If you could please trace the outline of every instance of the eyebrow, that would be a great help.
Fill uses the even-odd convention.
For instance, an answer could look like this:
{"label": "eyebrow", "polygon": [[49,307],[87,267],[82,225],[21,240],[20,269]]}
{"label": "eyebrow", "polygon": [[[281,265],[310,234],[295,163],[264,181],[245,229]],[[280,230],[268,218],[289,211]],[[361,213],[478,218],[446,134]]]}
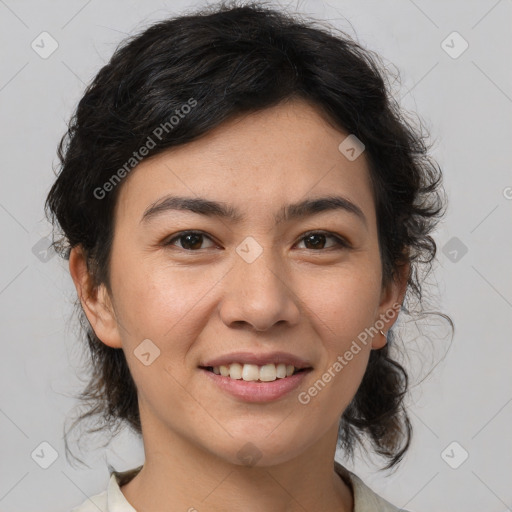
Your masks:
{"label": "eyebrow", "polygon": [[[199,198],[185,197],[168,195],[152,203],[144,212],[140,222],[145,223],[167,211],[186,211],[210,217],[218,217],[237,223],[245,221],[247,217],[233,206],[220,202]],[[367,226],[367,220],[363,212],[356,204],[341,196],[325,196],[327,197],[313,198],[286,205],[274,216],[276,225],[289,221],[303,218],[326,211],[341,210],[352,214]]]}

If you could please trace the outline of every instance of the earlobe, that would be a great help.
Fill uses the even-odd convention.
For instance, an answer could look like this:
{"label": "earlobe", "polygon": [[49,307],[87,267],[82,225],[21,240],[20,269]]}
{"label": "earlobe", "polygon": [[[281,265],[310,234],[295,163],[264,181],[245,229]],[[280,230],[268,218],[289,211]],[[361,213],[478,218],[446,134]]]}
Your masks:
{"label": "earlobe", "polygon": [[89,272],[84,252],[79,245],[71,249],[69,259],[69,270],[79,297],[84,312],[97,337],[104,343],[113,348],[121,348],[122,344],[115,313],[107,290],[104,284],[97,286],[93,283],[93,279]]}
{"label": "earlobe", "polygon": [[373,350],[377,350],[383,348],[387,343],[387,333],[385,332],[381,329],[379,329],[377,333],[377,334],[374,335],[372,342],[372,348]]}

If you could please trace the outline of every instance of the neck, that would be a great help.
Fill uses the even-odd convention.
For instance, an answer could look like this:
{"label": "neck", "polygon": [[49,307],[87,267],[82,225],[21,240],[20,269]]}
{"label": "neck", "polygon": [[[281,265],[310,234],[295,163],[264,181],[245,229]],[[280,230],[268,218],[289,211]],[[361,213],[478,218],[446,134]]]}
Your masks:
{"label": "neck", "polygon": [[138,512],[168,510],[171,504],[173,509],[193,512],[206,509],[210,512],[222,512],[242,509],[247,512],[303,512],[309,510],[322,510],[328,512],[352,512],[354,507],[351,489],[334,470],[334,460],[337,431],[337,425],[332,428],[316,443],[296,456],[278,464],[266,466],[246,466],[232,463],[200,448],[174,433],[160,432],[153,426],[144,436],[145,464],[136,477],[120,489],[128,501]]}

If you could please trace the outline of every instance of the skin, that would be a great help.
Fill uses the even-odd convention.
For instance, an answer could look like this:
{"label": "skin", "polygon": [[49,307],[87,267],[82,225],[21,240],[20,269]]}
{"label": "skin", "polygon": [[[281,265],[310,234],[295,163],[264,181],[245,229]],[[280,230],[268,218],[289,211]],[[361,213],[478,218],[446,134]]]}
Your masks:
{"label": "skin", "polygon": [[[89,322],[103,343],[123,350],[137,387],[146,461],[140,473],[120,490],[139,512],[175,509],[269,511],[353,511],[352,489],[332,470],[339,418],[355,394],[363,376],[371,350],[383,347],[387,340],[378,333],[306,406],[299,403],[296,395],[312,386],[348,348],[364,329],[374,325],[381,315],[404,299],[407,269],[383,288],[375,209],[365,154],[350,162],[337,148],[348,134],[328,124],[312,105],[298,100],[229,120],[200,139],[142,161],[125,179],[116,205],[111,265],[111,296],[104,285],[93,288],[80,247],[72,249],[69,268]],[[299,389],[271,403],[246,403],[225,393],[210,382],[198,367],[202,361],[240,350],[258,352],[287,351],[306,359],[314,366]],[[147,207],[170,192],[175,195],[206,198],[237,207],[247,218],[239,223],[189,212],[167,211],[143,224],[140,219]],[[332,194],[341,195],[357,205],[366,216],[366,225],[356,215],[340,210],[324,212],[275,226],[273,216],[285,204]],[[262,255],[249,264],[234,250],[249,235],[263,247]],[[347,240],[351,247],[337,247],[333,238],[320,239],[320,249],[305,240],[304,232],[323,229]],[[151,339],[161,354],[147,367],[133,353],[144,339]],[[254,466],[245,466],[236,454],[248,441],[257,447],[260,458]],[[200,230],[208,235],[191,244],[182,237],[165,246],[179,231]],[[383,329],[386,334],[396,316]]]}

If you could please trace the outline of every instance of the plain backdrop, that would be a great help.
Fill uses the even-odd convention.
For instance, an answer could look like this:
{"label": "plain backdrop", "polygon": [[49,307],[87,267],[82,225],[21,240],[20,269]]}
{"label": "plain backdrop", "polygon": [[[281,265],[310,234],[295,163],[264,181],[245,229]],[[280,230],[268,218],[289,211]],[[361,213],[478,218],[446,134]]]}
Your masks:
{"label": "plain backdrop", "polygon": [[[422,118],[434,144],[432,153],[443,169],[450,202],[447,216],[435,234],[440,252],[429,292],[436,308],[450,315],[457,326],[450,350],[446,354],[449,338],[443,327],[427,319],[423,330],[408,337],[410,364],[418,380],[434,367],[428,378],[413,388],[408,401],[414,430],[412,447],[396,473],[382,472],[361,456],[346,465],[389,501],[415,512],[503,512],[512,508],[512,342],[512,277],[511,272],[512,154],[512,2],[508,0],[333,0],[278,4],[331,23],[349,33],[401,72],[394,93],[404,107]],[[63,426],[76,403],[72,396],[84,387],[78,376],[82,353],[76,323],[71,316],[75,292],[65,261],[45,249],[51,228],[44,217],[43,203],[54,178],[57,145],[69,118],[87,83],[107,61],[120,41],[155,21],[207,3],[185,1],[67,0],[42,1],[0,0],[0,139],[1,143],[0,200],[0,311],[2,338],[0,402],[0,511],[67,511],[107,487],[108,463],[125,470],[143,462],[142,443],[126,431],[106,449],[92,446],[82,455],[91,468],[73,467],[64,455]]]}

